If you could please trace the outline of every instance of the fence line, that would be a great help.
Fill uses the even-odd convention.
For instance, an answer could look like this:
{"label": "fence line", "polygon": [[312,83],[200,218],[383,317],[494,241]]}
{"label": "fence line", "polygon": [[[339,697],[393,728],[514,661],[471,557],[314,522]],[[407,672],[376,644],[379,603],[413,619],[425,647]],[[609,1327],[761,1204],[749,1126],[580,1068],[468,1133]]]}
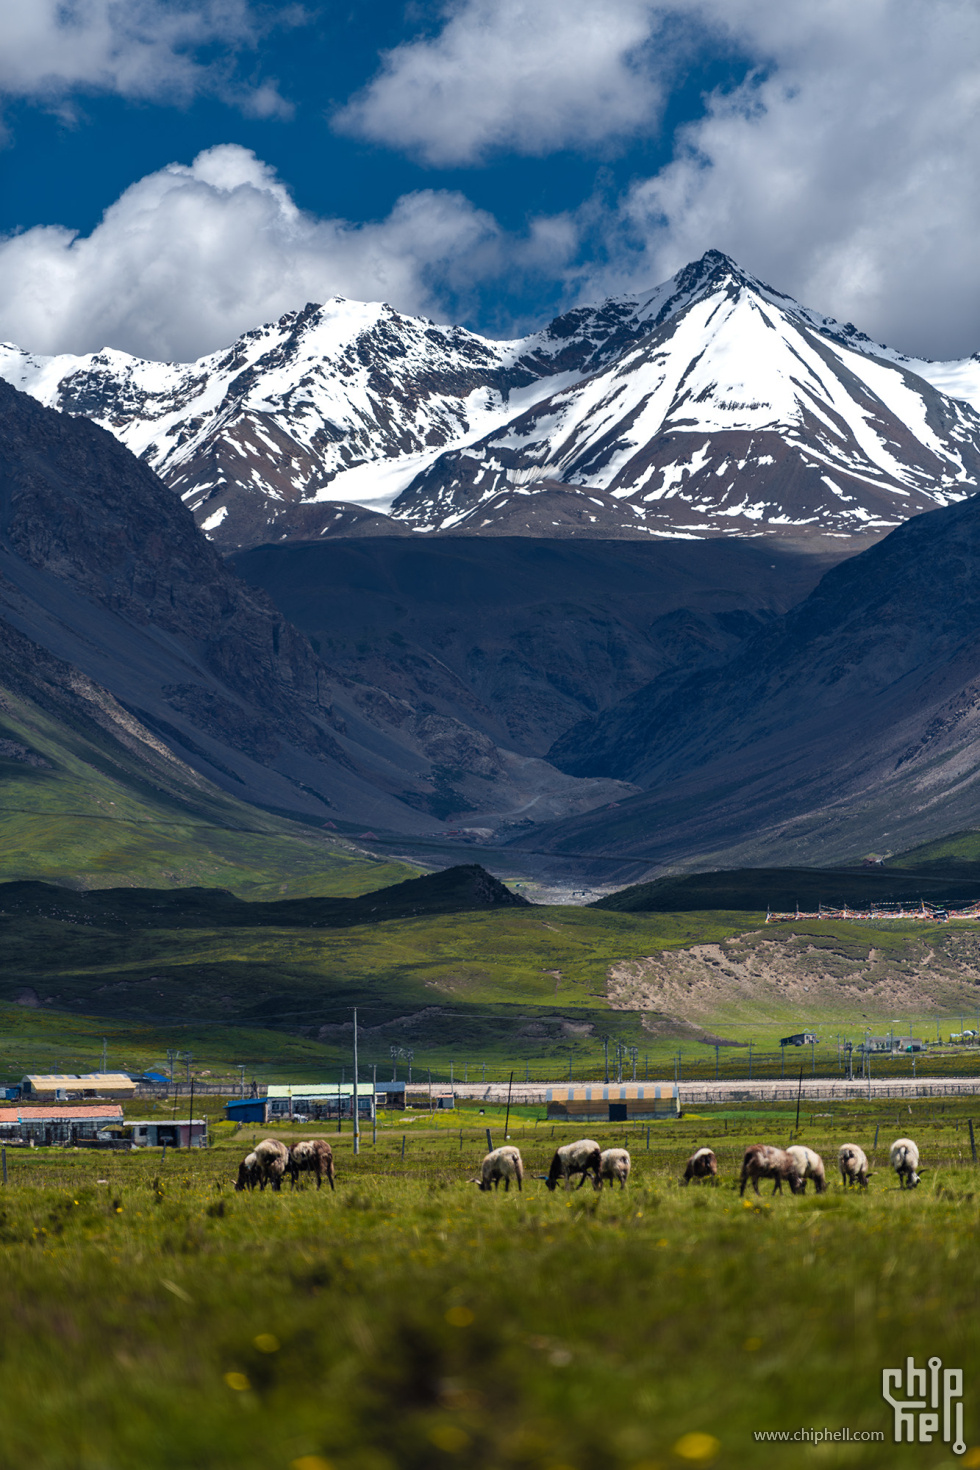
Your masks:
{"label": "fence line", "polygon": [[[786,1084],[743,1080],[677,1084],[680,1107],[727,1102],[795,1102],[798,1096],[805,1101],[817,1101],[968,1096],[980,1094],[980,1077],[929,1080],[897,1079],[846,1082],[804,1078],[802,1089],[798,1080]],[[512,1103],[521,1106],[544,1105],[549,1085],[559,1101],[568,1084],[565,1080],[550,1084],[534,1084],[513,1088]],[[497,1104],[507,1101],[506,1083],[492,1083],[482,1087],[456,1085],[455,1095],[460,1098]],[[674,1081],[665,1079],[658,1084],[644,1083],[645,1087],[659,1084],[668,1095],[673,1089]],[[618,1098],[611,1096],[606,1101],[616,1102]],[[610,1084],[610,1094],[616,1084]]]}

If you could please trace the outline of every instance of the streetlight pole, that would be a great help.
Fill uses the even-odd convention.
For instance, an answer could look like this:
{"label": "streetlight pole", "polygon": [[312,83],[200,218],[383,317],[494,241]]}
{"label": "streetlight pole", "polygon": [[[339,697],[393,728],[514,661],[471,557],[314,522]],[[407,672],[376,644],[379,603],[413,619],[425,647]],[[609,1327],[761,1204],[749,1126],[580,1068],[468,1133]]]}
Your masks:
{"label": "streetlight pole", "polygon": [[356,1006],[353,1010],[353,1149],[354,1156],[359,1154],[360,1138],[358,1098],[358,1045],[357,1012]]}

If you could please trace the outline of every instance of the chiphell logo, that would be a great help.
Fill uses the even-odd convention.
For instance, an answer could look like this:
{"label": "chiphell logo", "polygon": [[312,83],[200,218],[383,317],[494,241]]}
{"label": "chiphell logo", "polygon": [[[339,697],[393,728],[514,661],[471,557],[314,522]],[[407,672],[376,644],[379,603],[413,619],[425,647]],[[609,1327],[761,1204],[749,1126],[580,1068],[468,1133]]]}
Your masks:
{"label": "chiphell logo", "polygon": [[953,1452],[960,1455],[967,1450],[963,1435],[963,1369],[943,1369],[941,1358],[931,1357],[924,1368],[916,1368],[914,1357],[907,1357],[905,1368],[885,1368],[882,1373],[882,1395],[894,1412],[894,1439],[896,1443],[907,1442],[931,1443],[941,1434],[942,1442],[950,1444]]}

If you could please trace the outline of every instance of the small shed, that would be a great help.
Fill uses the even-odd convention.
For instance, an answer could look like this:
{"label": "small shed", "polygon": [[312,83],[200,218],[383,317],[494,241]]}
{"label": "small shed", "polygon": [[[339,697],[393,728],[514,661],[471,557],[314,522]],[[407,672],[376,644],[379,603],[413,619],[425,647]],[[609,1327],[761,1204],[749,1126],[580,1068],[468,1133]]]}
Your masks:
{"label": "small shed", "polygon": [[103,1104],[96,1106],[68,1106],[54,1107],[20,1106],[0,1108],[0,1140],[12,1142],[18,1141],[38,1145],[70,1145],[98,1139],[100,1132],[123,1123],[123,1110],[119,1104]]}
{"label": "small shed", "polygon": [[247,1123],[265,1123],[267,1119],[267,1110],[268,1106],[266,1098],[228,1100],[225,1104],[225,1113],[226,1119],[242,1124]]}
{"label": "small shed", "polygon": [[126,1132],[130,1134],[134,1147],[145,1147],[202,1148],[206,1147],[208,1142],[207,1119],[165,1120],[131,1120],[126,1126]]}
{"label": "small shed", "polygon": [[127,1073],[107,1073],[85,1074],[27,1074],[22,1080],[22,1095],[35,1101],[57,1101],[83,1097],[130,1098],[135,1097],[137,1084]]}
{"label": "small shed", "polygon": [[404,1110],[406,1102],[407,1083],[403,1081],[391,1081],[383,1082],[379,1081],[376,1086],[378,1106]]}
{"label": "small shed", "polygon": [[803,1046],[813,1044],[817,1044],[819,1040],[812,1031],[803,1031],[781,1039],[779,1043],[781,1047],[790,1046]]}

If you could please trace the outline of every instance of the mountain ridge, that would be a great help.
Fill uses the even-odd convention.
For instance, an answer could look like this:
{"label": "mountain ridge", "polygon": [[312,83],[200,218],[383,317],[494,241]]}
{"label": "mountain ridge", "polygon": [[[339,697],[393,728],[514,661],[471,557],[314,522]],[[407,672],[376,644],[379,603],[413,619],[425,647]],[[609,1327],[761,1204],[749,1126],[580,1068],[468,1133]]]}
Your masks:
{"label": "mountain ridge", "polygon": [[[876,534],[957,488],[957,475],[975,478],[980,447],[980,380],[980,363],[934,364],[908,358],[804,306],[747,274],[720,252],[710,251],[651,291],[572,309],[529,336],[504,342],[395,312],[390,306],[331,299],[247,332],[230,346],[190,364],[155,364],[109,349],[82,357],[38,358],[9,345],[0,349],[0,374],[49,406],[98,420],[162,475],[217,546],[226,551],[278,540],[378,533],[377,514],[388,514],[385,530],[495,534],[505,521],[510,534],[613,536],[736,534]],[[607,386],[631,357],[630,371],[649,373],[643,343],[669,344],[680,320],[728,282],[766,311],[777,312],[818,351],[846,360],[852,382],[844,395],[850,404],[885,384],[907,381],[916,432],[885,402],[876,452],[896,440],[897,486],[874,459],[870,468],[848,426],[835,425],[854,463],[833,454],[827,466],[846,482],[828,490],[813,459],[827,424],[811,426],[805,471],[782,423],[750,425],[742,439],[704,457],[704,426],[675,425],[673,451],[660,421],[643,434],[637,448],[664,479],[657,499],[604,472],[601,446],[564,458],[546,435],[529,454],[526,430],[541,427],[547,404],[604,375]],[[781,516],[769,490],[789,473],[808,482],[802,505]],[[760,499],[745,466],[769,460]],[[558,514],[537,501],[537,487],[562,495]],[[629,438],[635,403],[618,429],[612,439]],[[722,495],[712,480],[727,468],[733,474]],[[932,418],[939,430],[924,442],[922,423]]]}

